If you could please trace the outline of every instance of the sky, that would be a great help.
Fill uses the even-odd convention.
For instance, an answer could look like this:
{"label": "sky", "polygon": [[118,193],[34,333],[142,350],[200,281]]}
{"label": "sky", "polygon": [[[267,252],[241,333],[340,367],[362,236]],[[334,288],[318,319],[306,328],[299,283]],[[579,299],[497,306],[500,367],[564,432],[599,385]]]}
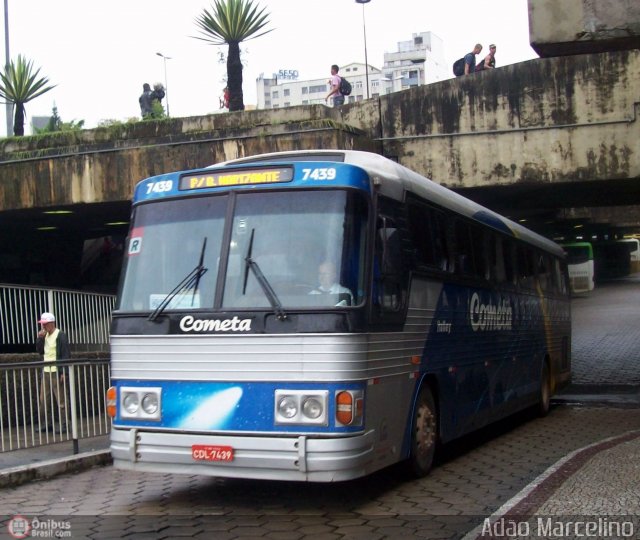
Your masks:
{"label": "sky", "polygon": [[[56,88],[26,104],[26,132],[30,133],[31,116],[50,116],[54,103],[63,122],[84,120],[87,129],[106,121],[126,121],[140,116],[138,100],[143,83],[165,82],[165,64],[169,113],[175,117],[197,116],[218,112],[227,66],[218,62],[218,52],[227,50],[197,39],[196,17],[214,4],[212,0],[8,0],[9,49],[12,60],[22,53]],[[256,78],[263,72],[267,77],[281,69],[298,70],[300,80],[328,77],[331,64],[345,65],[354,62],[364,62],[364,27],[366,31],[367,56],[370,65],[382,68],[384,53],[397,51],[397,42],[411,40],[414,33],[431,31],[443,40],[447,66],[471,50],[477,41],[483,45],[486,54],[490,43],[497,44],[496,62],[498,67],[538,57],[529,44],[528,0],[493,0],[489,3],[472,0],[372,0],[363,6],[352,0],[254,0],[270,14],[270,33],[243,43],[244,105],[256,104]],[[0,107],[0,135],[6,135],[5,107]],[[165,61],[157,52],[171,58]]]}

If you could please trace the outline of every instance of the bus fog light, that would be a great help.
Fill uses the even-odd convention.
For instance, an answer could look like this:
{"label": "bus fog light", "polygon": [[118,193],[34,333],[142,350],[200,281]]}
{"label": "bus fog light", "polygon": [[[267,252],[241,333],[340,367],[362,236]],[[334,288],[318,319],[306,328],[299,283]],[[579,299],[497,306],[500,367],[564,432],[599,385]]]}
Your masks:
{"label": "bus fog light", "polygon": [[312,419],[316,419],[320,417],[323,413],[323,404],[317,399],[312,397],[305,400],[302,407],[303,414],[307,417]]}
{"label": "bus fog light", "polygon": [[296,401],[291,397],[284,397],[279,401],[278,406],[278,411],[280,415],[287,419],[294,418],[298,413],[298,405]]}
{"label": "bus fog light", "polygon": [[139,399],[137,393],[128,392],[124,394],[122,404],[123,402],[123,407],[126,412],[131,415],[135,414],[138,410],[139,406]]}
{"label": "bus fog light", "polygon": [[157,394],[151,393],[147,393],[149,394],[145,394],[142,400],[142,408],[144,412],[150,415],[154,415],[158,410],[159,403]]}

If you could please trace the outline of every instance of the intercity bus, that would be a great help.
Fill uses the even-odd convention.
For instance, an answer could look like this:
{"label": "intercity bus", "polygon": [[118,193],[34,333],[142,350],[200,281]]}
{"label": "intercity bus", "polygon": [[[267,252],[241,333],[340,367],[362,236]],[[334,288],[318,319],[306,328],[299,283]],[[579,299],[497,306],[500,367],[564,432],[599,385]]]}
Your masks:
{"label": "intercity bus", "polygon": [[568,270],[571,290],[573,294],[580,294],[589,292],[593,290],[595,286],[594,261],[594,253],[592,243],[579,241],[563,244],[561,244],[567,255]]}
{"label": "intercity bus", "polygon": [[637,238],[625,238],[617,241],[624,244],[628,246],[630,258],[630,273],[634,274],[640,272],[640,240]]}
{"label": "intercity bus", "polygon": [[437,446],[527,407],[546,414],[552,393],[570,381],[570,297],[564,252],[558,245],[382,156],[358,151],[318,150],[268,154],[227,162],[204,169],[163,174],[146,179],[136,186],[126,255],[111,332],[112,387],[108,390],[108,408],[113,419],[111,449],[116,468],[241,478],[326,482],[354,479],[399,462],[417,477],[428,474]]}

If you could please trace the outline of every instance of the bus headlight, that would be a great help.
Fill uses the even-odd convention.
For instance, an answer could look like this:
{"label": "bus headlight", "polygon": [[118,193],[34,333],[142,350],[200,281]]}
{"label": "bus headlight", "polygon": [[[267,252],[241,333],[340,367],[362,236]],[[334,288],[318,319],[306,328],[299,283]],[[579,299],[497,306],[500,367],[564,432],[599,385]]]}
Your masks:
{"label": "bus headlight", "polygon": [[154,415],[158,410],[158,395],[154,393],[148,393],[143,396],[142,402],[142,410],[149,415]]}
{"label": "bus headlight", "polygon": [[313,398],[307,398],[303,403],[302,410],[304,415],[308,418],[315,419],[321,416],[323,412],[323,406],[321,402],[316,398],[312,397]]}
{"label": "bus headlight", "polygon": [[130,415],[134,415],[138,411],[139,403],[139,399],[137,393],[128,392],[123,394],[122,405],[123,405],[123,409],[126,413]]}
{"label": "bus headlight", "polygon": [[328,425],[327,407],[328,399],[328,391],[324,390],[275,390],[275,425]]}
{"label": "bus headlight", "polygon": [[161,421],[161,388],[153,387],[120,387],[120,418],[124,420],[139,419],[137,420],[157,421]]}
{"label": "bus headlight", "polygon": [[298,413],[298,406],[297,401],[290,397],[284,397],[279,401],[278,406],[278,412],[283,418],[288,419],[294,418]]}

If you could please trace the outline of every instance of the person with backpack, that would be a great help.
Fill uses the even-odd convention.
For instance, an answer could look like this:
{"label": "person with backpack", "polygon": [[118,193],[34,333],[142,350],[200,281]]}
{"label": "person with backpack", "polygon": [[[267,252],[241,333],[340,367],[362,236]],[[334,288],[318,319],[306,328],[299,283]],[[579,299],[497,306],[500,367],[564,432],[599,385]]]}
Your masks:
{"label": "person with backpack", "polygon": [[462,58],[456,61],[453,65],[453,69],[454,75],[459,76],[466,75],[474,73],[476,64],[476,55],[482,51],[482,44],[476,44],[473,50]]}
{"label": "person with backpack", "polygon": [[339,67],[335,64],[331,66],[331,76],[328,82],[330,89],[325,99],[326,103],[330,97],[333,97],[333,106],[338,107],[344,104],[345,99],[343,95],[340,90],[341,82],[341,77],[338,75]]}

